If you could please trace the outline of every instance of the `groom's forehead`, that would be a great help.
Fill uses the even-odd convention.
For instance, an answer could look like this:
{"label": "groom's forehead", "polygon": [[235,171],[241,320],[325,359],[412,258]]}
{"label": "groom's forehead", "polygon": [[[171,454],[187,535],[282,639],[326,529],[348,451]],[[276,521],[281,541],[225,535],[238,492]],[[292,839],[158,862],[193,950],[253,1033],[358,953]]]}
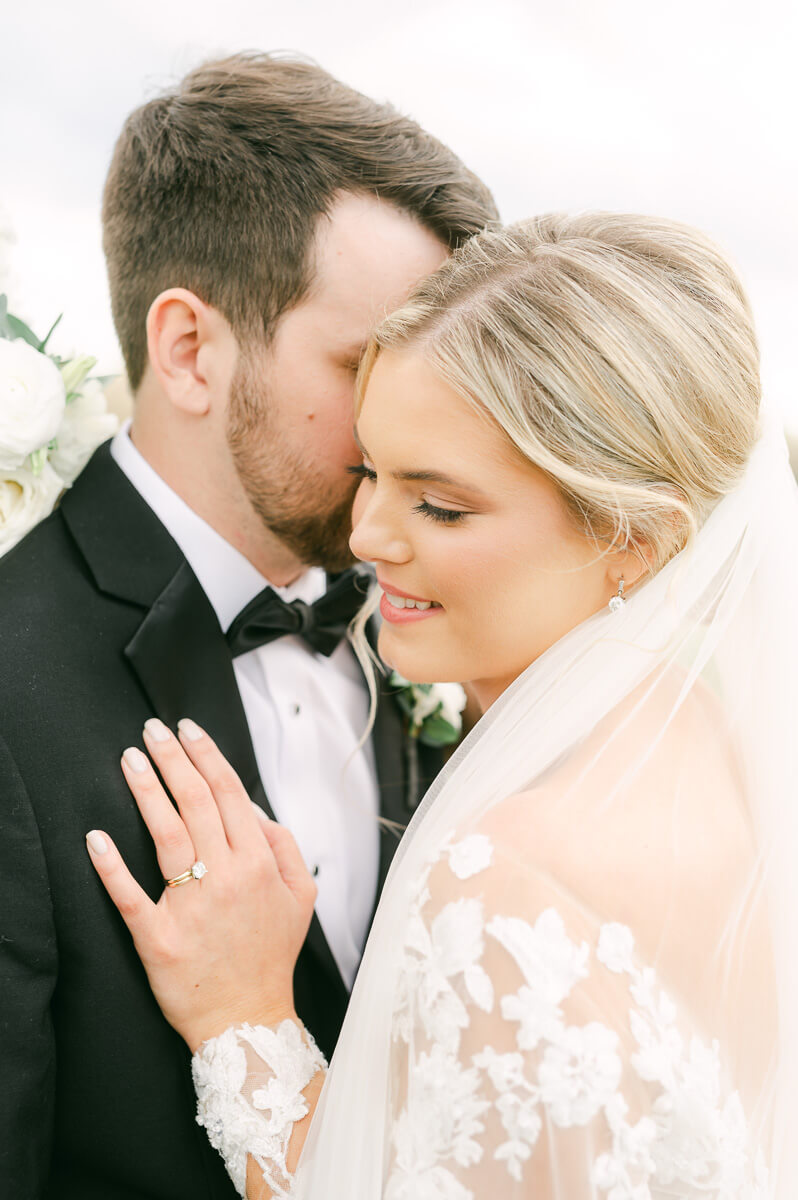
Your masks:
{"label": "groom's forehead", "polygon": [[448,251],[434,235],[406,212],[373,197],[347,196],[338,201],[329,214],[320,219],[312,251],[311,263],[312,281],[307,300],[343,322],[355,322],[372,327],[388,312],[401,303],[418,280],[437,268],[447,257]]}

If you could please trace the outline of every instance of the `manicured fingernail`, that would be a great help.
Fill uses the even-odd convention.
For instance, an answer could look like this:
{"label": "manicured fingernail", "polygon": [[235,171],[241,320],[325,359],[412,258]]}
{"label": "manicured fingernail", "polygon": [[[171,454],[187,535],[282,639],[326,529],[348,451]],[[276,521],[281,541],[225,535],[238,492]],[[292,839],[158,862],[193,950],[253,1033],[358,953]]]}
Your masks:
{"label": "manicured fingernail", "polygon": [[122,757],[127,766],[133,771],[137,773],[144,773],[148,768],[148,760],[144,754],[136,747],[130,747],[125,750]]}
{"label": "manicured fingernail", "polygon": [[93,830],[86,835],[87,844],[93,853],[100,855],[105,854],[108,850],[108,844],[106,840],[99,831]]}
{"label": "manicured fingernail", "polygon": [[271,825],[273,822],[259,805],[252,801],[252,806],[258,818],[262,824]]}
{"label": "manicured fingernail", "polygon": [[145,723],[144,728],[153,740],[157,742],[164,742],[168,740],[170,736],[169,730],[162,721],[156,718],[150,718]]}
{"label": "manicured fingernail", "polygon": [[189,719],[183,718],[178,723],[178,728],[181,734],[190,741],[196,741],[200,739],[204,736],[203,731],[196,723]]}

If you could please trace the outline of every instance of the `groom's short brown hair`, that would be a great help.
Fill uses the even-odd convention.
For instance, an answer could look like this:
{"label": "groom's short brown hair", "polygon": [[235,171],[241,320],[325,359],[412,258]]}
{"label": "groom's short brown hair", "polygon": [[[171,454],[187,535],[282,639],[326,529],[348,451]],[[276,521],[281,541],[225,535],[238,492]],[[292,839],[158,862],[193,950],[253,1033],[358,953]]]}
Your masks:
{"label": "groom's short brown hair", "polygon": [[409,119],[342,84],[312,62],[257,53],[233,56],[198,67],[176,88],[144,104],[130,115],[117,142],[104,191],[103,228],[113,314],[132,389],[138,388],[147,364],[146,315],[158,293],[174,285],[188,288],[224,315],[240,340],[267,339],[278,317],[301,300],[312,282],[311,249],[318,219],[341,191],[368,192],[408,211],[452,249],[497,216],[490,192],[453,153]]}

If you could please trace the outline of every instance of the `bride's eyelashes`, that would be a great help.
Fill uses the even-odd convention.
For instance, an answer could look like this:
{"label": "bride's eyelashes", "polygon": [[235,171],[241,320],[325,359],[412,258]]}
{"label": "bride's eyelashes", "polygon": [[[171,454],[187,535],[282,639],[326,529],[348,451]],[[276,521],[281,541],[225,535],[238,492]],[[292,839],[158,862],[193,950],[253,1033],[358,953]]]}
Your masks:
{"label": "bride's eyelashes", "polygon": [[469,514],[465,511],[441,508],[430,504],[426,500],[422,500],[414,507],[413,511],[439,523],[452,525],[460,522]]}
{"label": "bride's eyelashes", "polygon": [[[413,511],[441,524],[453,525],[461,521],[469,514],[465,511],[442,508],[431,504],[427,501],[422,499],[419,503],[414,506]],[[376,482],[377,475],[375,470],[363,464],[358,464],[346,468],[348,473],[358,478]]]}
{"label": "bride's eyelashes", "polygon": [[346,466],[347,473],[361,479],[367,479],[372,482],[376,482],[376,472],[372,468],[368,468],[365,464]]}

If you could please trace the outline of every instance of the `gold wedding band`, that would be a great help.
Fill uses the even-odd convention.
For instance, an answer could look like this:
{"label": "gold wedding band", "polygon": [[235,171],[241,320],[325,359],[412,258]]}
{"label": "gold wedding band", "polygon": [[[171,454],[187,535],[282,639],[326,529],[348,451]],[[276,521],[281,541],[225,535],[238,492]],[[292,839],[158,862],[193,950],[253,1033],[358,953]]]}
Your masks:
{"label": "gold wedding band", "polygon": [[177,887],[182,885],[195,879],[199,880],[207,873],[207,869],[203,862],[198,860],[187,870],[174,878],[165,880],[166,886],[171,887]]}

